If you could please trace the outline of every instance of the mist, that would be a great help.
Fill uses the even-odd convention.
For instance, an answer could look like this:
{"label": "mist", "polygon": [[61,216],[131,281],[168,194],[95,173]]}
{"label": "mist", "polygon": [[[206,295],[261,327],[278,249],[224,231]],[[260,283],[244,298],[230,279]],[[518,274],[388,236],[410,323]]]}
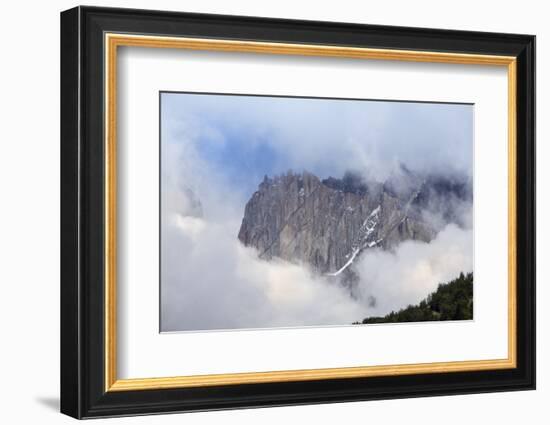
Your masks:
{"label": "mist", "polygon": [[163,230],[162,281],[162,331],[303,326],[349,324],[363,315],[362,306],[351,299],[348,292],[338,285],[331,284],[312,274],[307,267],[278,260],[268,262],[259,259],[258,254],[254,249],[243,247],[233,232],[228,232],[226,226],[207,224],[201,219],[176,216]]}
{"label": "mist", "polygon": [[246,190],[249,196],[264,176],[285,173],[289,168],[298,171],[306,170],[321,178],[340,177],[348,170],[360,172],[369,180],[384,181],[398,163],[403,163],[420,174],[428,172],[456,173],[471,176],[473,171],[473,106],[468,104],[450,104],[291,98],[164,93],[161,98],[163,119],[163,137],[169,143],[185,140],[187,148],[192,147],[197,156],[218,167],[218,171],[232,189]]}
{"label": "mist", "polygon": [[449,225],[430,243],[407,241],[400,244],[393,252],[376,249],[364,252],[356,263],[360,278],[355,298],[344,287],[312,272],[306,265],[294,264],[280,260],[265,261],[258,258],[256,249],[244,247],[235,236],[235,223],[216,224],[208,223],[203,219],[172,214],[162,229],[162,256],[161,331],[175,331],[308,326],[349,325],[366,317],[383,315],[411,304],[416,304],[436,289],[438,285],[456,277],[460,272],[472,270],[472,231]]}
{"label": "mist", "polygon": [[360,277],[353,297],[348,289],[300,264],[274,259],[267,261],[259,259],[255,249],[243,246],[237,237],[246,203],[266,174],[271,176],[292,169],[296,171],[307,170],[321,177],[340,177],[348,170],[360,171],[371,180],[384,181],[398,163],[419,171],[472,176],[472,105],[405,104],[394,102],[352,102],[334,101],[329,105],[318,101],[277,103],[266,98],[184,95],[162,95],[161,144],[161,331],[180,331],[256,328],[349,325],[370,316],[379,316],[421,301],[439,285],[473,269],[472,203],[457,199],[452,202],[457,224],[447,224],[437,200],[422,213],[438,232],[430,243],[407,241],[388,251],[376,248],[364,251],[353,264]]}

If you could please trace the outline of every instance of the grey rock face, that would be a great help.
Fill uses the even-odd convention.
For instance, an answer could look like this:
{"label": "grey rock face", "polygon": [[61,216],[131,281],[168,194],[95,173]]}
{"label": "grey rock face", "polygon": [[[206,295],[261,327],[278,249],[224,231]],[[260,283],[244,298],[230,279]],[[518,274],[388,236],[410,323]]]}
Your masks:
{"label": "grey rock face", "polygon": [[203,218],[203,207],[200,200],[193,190],[184,186],[177,192],[172,193],[168,196],[164,194],[162,196],[162,209],[166,211],[172,211],[184,216]]}
{"label": "grey rock face", "polygon": [[203,209],[202,204],[200,200],[194,192],[188,188],[184,188],[184,194],[186,201],[185,215],[201,218],[203,217]]}
{"label": "grey rock face", "polygon": [[352,267],[354,260],[365,250],[377,247],[388,249],[407,239],[429,241],[436,235],[435,229],[422,218],[422,208],[416,204],[420,194],[429,195],[424,187],[425,181],[419,178],[407,178],[407,185],[389,182],[385,184],[363,182],[349,173],[342,179],[330,178],[322,181],[313,174],[306,172],[299,174],[290,172],[270,179],[266,176],[247,204],[238,237],[243,244],[258,249],[260,257],[266,259],[277,257],[296,263],[305,263],[321,274],[354,278]]}

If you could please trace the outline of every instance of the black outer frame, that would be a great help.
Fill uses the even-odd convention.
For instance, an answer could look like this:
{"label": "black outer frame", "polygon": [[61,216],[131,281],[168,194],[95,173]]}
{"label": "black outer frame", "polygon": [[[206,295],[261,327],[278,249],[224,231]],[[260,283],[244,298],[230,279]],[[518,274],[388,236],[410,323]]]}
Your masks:
{"label": "black outer frame", "polygon": [[[76,418],[82,418],[288,405],[535,389],[535,36],[351,24],[109,8],[78,7],[61,13],[61,412]],[[198,388],[113,392],[104,392],[104,160],[103,134],[104,90],[104,32],[114,32],[362,47],[445,52],[508,55],[517,57],[517,315],[517,368],[506,370],[323,380],[319,381],[249,384]]]}

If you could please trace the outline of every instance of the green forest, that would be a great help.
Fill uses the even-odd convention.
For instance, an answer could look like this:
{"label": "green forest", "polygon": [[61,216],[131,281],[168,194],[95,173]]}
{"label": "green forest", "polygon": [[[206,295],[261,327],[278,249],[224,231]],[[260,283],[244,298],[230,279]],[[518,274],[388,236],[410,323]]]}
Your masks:
{"label": "green forest", "polygon": [[435,292],[431,293],[427,298],[423,300],[417,305],[410,305],[396,312],[394,311],[383,317],[370,317],[366,318],[361,322],[355,324],[391,323],[404,322],[437,321],[452,320],[469,320],[473,319],[473,273],[464,274],[462,272],[459,277],[449,282],[440,284]]}

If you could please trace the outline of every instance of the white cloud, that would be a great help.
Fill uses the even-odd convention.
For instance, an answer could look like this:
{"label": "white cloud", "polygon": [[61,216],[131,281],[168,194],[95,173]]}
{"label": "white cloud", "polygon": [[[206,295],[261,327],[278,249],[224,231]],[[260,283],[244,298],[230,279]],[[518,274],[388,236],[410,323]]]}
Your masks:
{"label": "white cloud", "polygon": [[194,138],[195,142],[207,140],[213,144],[223,146],[227,141],[224,134],[238,134],[240,143],[252,148],[262,144],[270,147],[279,156],[278,171],[283,172],[289,168],[300,169],[304,168],[323,177],[333,176],[338,177],[351,168],[363,171],[381,180],[385,178],[392,164],[399,161],[418,171],[453,171],[471,174],[473,150],[473,106],[469,105],[396,102],[325,100],[293,98],[179,94],[163,94],[163,109],[167,122],[176,127],[186,126],[186,130],[204,136]]}
{"label": "white cloud", "polygon": [[[355,299],[344,288],[309,271],[307,267],[278,260],[267,261],[259,260],[256,250],[242,246],[237,237],[249,192],[239,187],[230,186],[222,170],[200,154],[200,145],[206,138],[215,146],[228,145],[223,129],[242,135],[245,144],[267,143],[278,152],[283,152],[281,170],[296,169],[322,170],[338,177],[347,169],[357,167],[378,177],[390,169],[389,165],[398,160],[433,169],[452,163],[466,169],[471,166],[466,129],[461,129],[452,111],[438,115],[438,108],[427,108],[410,117],[401,110],[402,126],[395,129],[389,119],[396,104],[376,104],[376,108],[358,110],[351,106],[347,113],[334,116],[320,102],[306,112],[295,107],[282,108],[266,102],[259,108],[246,103],[229,105],[228,97],[212,100],[193,101],[191,113],[176,95],[170,108],[163,104],[162,138],[161,327],[163,331],[332,325],[346,325],[372,315],[380,315],[419,301],[444,282],[472,269],[472,231],[451,225],[445,227],[430,244],[410,241],[401,244],[393,252],[374,250],[362,254],[356,265],[361,277]],[[201,202],[204,218],[184,217],[185,189],[191,189]],[[471,216],[471,205],[466,205],[465,217]],[[376,298],[376,306],[370,306],[371,297]],[[443,139],[449,149],[440,149]],[[255,187],[261,180],[251,182]]]}
{"label": "white cloud", "polygon": [[370,316],[384,315],[392,311],[396,311],[410,304],[417,304],[430,293],[437,289],[438,284],[447,282],[458,276],[460,272],[469,272],[473,270],[473,237],[471,229],[462,229],[453,224],[449,224],[429,243],[409,240],[401,243],[393,252],[377,249],[365,252],[356,266],[361,278],[359,290],[362,298],[367,299],[372,295],[376,300],[376,305],[368,310]]}
{"label": "white cloud", "polygon": [[162,276],[162,327],[163,331],[236,328],[250,328],[349,324],[362,317],[365,308],[358,302],[354,301],[346,290],[310,273],[306,267],[277,260],[268,262],[259,259],[256,250],[241,245],[234,232],[228,232],[228,227],[213,223],[205,223],[201,219],[185,220],[186,226],[180,225],[181,219],[169,220],[163,227]]}
{"label": "white cloud", "polygon": [[[460,273],[472,270],[472,231],[451,224],[445,227],[431,243],[412,241],[403,242],[393,251],[372,250],[363,253],[356,264],[361,279],[358,285],[356,298],[351,297],[349,291],[336,283],[313,273],[304,265],[293,264],[277,259],[266,261],[259,259],[257,251],[243,246],[237,238],[240,221],[229,218],[221,223],[193,217],[184,217],[173,211],[163,211],[161,268],[162,266],[162,315],[161,326],[163,331],[333,325],[344,325],[359,321],[368,316],[381,315],[418,302],[436,289],[438,284],[449,281]],[[377,300],[375,306],[371,305],[372,296]]]}

